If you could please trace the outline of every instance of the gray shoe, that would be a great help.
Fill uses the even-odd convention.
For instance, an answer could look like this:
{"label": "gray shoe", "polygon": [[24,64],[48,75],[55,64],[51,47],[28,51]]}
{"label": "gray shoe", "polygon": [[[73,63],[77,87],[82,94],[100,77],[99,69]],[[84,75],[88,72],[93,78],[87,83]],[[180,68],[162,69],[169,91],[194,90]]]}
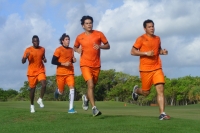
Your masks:
{"label": "gray shoe", "polygon": [[138,88],[139,88],[138,85],[135,85],[133,89],[132,97],[136,102],[138,98],[138,94],[136,93],[135,93]]}
{"label": "gray shoe", "polygon": [[101,115],[102,114],[97,108],[93,108],[95,109],[92,109],[92,112],[94,117],[97,116]]}
{"label": "gray shoe", "polygon": [[89,106],[89,100],[86,101],[85,98],[87,96],[83,95],[82,98],[83,103],[82,106],[83,110],[86,110],[84,111],[88,110]]}

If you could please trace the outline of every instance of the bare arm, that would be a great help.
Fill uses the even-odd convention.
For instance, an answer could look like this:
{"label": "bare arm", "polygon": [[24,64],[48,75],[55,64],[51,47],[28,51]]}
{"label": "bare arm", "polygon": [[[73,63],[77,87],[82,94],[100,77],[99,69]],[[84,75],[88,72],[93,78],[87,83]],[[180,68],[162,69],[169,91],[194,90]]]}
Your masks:
{"label": "bare arm", "polygon": [[74,51],[80,54],[82,53],[82,51],[81,47],[78,48],[74,46]]}
{"label": "bare arm", "polygon": [[76,62],[76,58],[74,56],[72,59],[72,63],[75,63]]}
{"label": "bare arm", "polygon": [[30,55],[29,51],[27,54],[26,52],[26,57],[23,57],[22,60],[22,64],[24,64],[29,56]]}
{"label": "bare arm", "polygon": [[110,47],[109,43],[107,43],[103,45],[100,45],[100,49],[110,49]]}
{"label": "bare arm", "polygon": [[47,61],[46,57],[45,56],[44,54],[43,58],[43,62],[46,63]]}
{"label": "bare arm", "polygon": [[110,47],[109,43],[107,43],[103,45],[94,44],[94,47],[93,48],[97,50],[100,49],[110,49]]}
{"label": "bare arm", "polygon": [[160,47],[160,55],[167,55],[168,53],[169,52],[165,49],[161,49]]}
{"label": "bare arm", "polygon": [[136,56],[153,56],[154,54],[154,52],[153,51],[141,52],[134,47],[132,47],[131,51],[131,55]]}

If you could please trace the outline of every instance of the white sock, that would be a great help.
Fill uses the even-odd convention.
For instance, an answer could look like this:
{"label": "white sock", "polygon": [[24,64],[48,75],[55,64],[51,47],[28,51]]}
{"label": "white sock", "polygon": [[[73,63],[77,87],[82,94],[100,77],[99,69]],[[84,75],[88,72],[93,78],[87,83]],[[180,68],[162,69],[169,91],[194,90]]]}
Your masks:
{"label": "white sock", "polygon": [[57,87],[58,93],[59,95],[63,95],[62,94]]}
{"label": "white sock", "polygon": [[34,105],[31,105],[31,108],[34,108]]}
{"label": "white sock", "polygon": [[160,113],[166,115],[166,113],[164,112]]}
{"label": "white sock", "polygon": [[43,100],[39,97],[38,101],[42,101]]}
{"label": "white sock", "polygon": [[92,109],[95,109],[96,107],[97,106],[93,106]]}
{"label": "white sock", "polygon": [[69,98],[69,110],[73,108],[74,96],[74,89],[70,89]]}

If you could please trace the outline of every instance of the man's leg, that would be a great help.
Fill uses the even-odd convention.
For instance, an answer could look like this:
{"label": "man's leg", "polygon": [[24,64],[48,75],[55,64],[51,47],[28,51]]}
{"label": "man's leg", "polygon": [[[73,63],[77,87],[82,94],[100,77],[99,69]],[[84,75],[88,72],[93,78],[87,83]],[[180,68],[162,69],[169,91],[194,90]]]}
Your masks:
{"label": "man's leg", "polygon": [[30,112],[33,113],[35,112],[34,103],[35,92],[35,88],[30,88],[30,95],[29,93],[30,97],[31,104],[30,107]]}
{"label": "man's leg", "polygon": [[40,97],[42,100],[46,91],[46,80],[42,80],[40,81],[41,83],[41,87],[42,85],[40,96]]}
{"label": "man's leg", "polygon": [[155,85],[155,86],[157,93],[157,101],[159,108],[160,114],[164,112],[165,107],[165,103],[164,98],[165,100],[164,93],[164,85],[162,84],[159,84]]}
{"label": "man's leg", "polygon": [[42,80],[40,81],[42,86],[40,96],[38,100],[37,101],[37,102],[40,106],[42,109],[44,107],[43,100],[44,95],[46,90],[46,80]]}
{"label": "man's leg", "polygon": [[33,113],[35,112],[34,103],[35,92],[35,88],[36,82],[37,82],[36,77],[32,76],[28,76],[29,86],[30,89],[28,90],[30,91],[29,95],[31,103],[30,108],[30,112]]}
{"label": "man's leg", "polygon": [[165,114],[165,103],[164,88],[164,82],[165,84],[164,74],[162,70],[163,69],[160,69],[156,70],[154,75],[153,78],[153,82],[155,85],[155,86],[157,93],[157,102],[159,107],[160,117],[159,115],[159,120],[166,120],[170,119],[170,116]]}
{"label": "man's leg", "polygon": [[164,88],[164,84],[156,84],[155,87],[156,87],[157,95],[157,101],[159,108],[160,114],[159,119],[162,120],[169,120],[170,118],[171,117],[164,112],[165,110],[165,103]]}
{"label": "man's leg", "polygon": [[31,105],[34,105],[34,101],[35,93],[35,88],[30,88],[30,97]]}
{"label": "man's leg", "polygon": [[86,95],[87,98],[90,102],[93,108],[95,106],[94,95],[94,86],[93,79],[91,79],[87,81],[87,97]]}
{"label": "man's leg", "polygon": [[65,84],[67,84],[69,87],[69,108],[68,113],[76,113],[78,112],[74,110],[74,97],[75,93],[74,84],[74,75],[69,75],[66,77]]}
{"label": "man's leg", "polygon": [[133,89],[132,97],[136,102],[138,98],[138,95],[148,96],[150,92],[150,89],[152,85],[152,72],[140,72],[140,75],[142,83],[142,88],[139,88],[136,84]]}

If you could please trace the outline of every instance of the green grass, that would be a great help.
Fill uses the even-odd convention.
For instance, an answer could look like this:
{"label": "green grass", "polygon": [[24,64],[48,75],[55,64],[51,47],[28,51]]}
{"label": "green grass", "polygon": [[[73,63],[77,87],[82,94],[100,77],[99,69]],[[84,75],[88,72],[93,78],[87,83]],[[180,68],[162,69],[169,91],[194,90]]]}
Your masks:
{"label": "green grass", "polygon": [[139,106],[132,104],[128,104],[127,103],[125,107],[123,102],[96,102],[96,104],[101,111],[102,111],[103,115],[93,118],[91,108],[87,111],[83,111],[81,106],[82,102],[75,102],[75,110],[79,113],[75,114],[68,114],[68,102],[54,101],[44,101],[45,108],[41,109],[36,104],[35,107],[36,113],[31,114],[29,108],[31,103],[27,102],[0,102],[0,132],[3,133],[134,133],[173,133],[199,133],[200,129],[199,122],[200,124],[200,104],[195,105],[181,106],[166,106],[166,112],[171,116],[171,120],[167,120],[163,121],[158,120],[158,107]]}

